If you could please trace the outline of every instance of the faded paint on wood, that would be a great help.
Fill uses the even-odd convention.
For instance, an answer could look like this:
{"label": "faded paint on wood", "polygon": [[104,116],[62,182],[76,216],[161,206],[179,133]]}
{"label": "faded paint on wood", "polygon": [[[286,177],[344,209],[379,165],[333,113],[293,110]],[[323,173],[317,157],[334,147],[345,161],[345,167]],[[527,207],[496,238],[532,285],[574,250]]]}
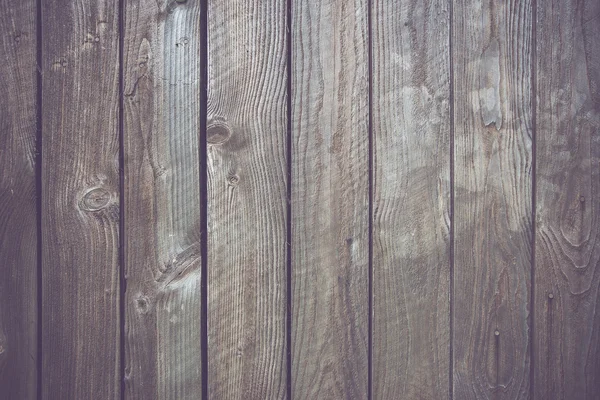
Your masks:
{"label": "faded paint on wood", "polygon": [[308,0],[293,1],[292,40],[292,204],[292,321],[291,325],[292,357],[292,397],[300,399],[321,398],[367,398],[368,376],[368,252],[369,248],[368,115],[368,4],[365,0],[316,2]]}
{"label": "faded paint on wood", "polygon": [[190,0],[181,4],[169,1],[125,1],[124,60],[124,215],[125,267],[127,278],[125,329],[125,397],[133,399],[200,399],[202,390],[201,366],[200,215],[199,117],[201,110],[200,45],[202,41],[200,22],[200,0]]}
{"label": "faded paint on wood", "polygon": [[208,305],[208,396],[215,399],[284,398],[286,391],[286,251],[287,119],[286,115],[287,89],[286,2],[272,0],[208,0],[208,103],[206,140],[208,144]]}
{"label": "faded paint on wood", "polygon": [[0,8],[0,171],[0,267],[2,271],[0,282],[0,397],[10,399],[35,399],[37,387],[37,232],[36,201],[36,74],[36,12],[35,1],[7,2]]}
{"label": "faded paint on wood", "polygon": [[447,2],[438,0],[387,1],[375,0],[372,4],[373,59],[372,63],[373,99],[373,288],[373,399],[407,398],[444,398],[448,396],[449,381],[449,295],[450,267],[449,259],[450,197],[450,129],[449,98],[450,91],[449,40],[449,15]]}
{"label": "faded paint on wood", "polygon": [[454,158],[455,173],[454,186],[454,242],[453,345],[453,387],[455,399],[523,399],[529,397],[530,351],[530,294],[532,222],[531,216],[532,150],[531,70],[532,9],[530,1],[481,1],[459,0],[454,2],[453,22],[454,108],[455,135]]}
{"label": "faded paint on wood", "polygon": [[118,87],[119,68],[118,45],[118,2],[114,0],[91,2],[73,2],[65,0],[49,0],[44,2],[42,25],[43,34],[42,153],[42,232],[43,236],[42,309],[42,397],[57,399],[116,399],[120,398],[119,327],[119,195]]}
{"label": "faded paint on wood", "polygon": [[600,3],[596,0],[555,0],[537,2],[536,63],[537,76],[536,151],[536,203],[535,325],[534,351],[535,357],[534,396],[538,399],[590,399],[600,397],[600,228],[600,47]]}

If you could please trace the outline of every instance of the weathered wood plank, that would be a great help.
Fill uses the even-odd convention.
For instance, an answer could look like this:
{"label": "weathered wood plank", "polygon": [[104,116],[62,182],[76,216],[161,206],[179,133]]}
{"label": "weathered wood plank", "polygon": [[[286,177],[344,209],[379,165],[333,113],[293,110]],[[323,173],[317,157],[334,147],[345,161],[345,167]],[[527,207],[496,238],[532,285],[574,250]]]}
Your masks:
{"label": "weathered wood plank", "polygon": [[124,61],[124,212],[125,269],[127,276],[125,362],[126,399],[200,399],[202,390],[201,369],[200,214],[199,117],[201,110],[200,44],[202,39],[200,20],[200,0],[192,0],[182,3],[149,0],[125,2]]}
{"label": "weathered wood plank", "polygon": [[535,328],[534,349],[535,359],[534,396],[538,399],[594,399],[600,396],[600,170],[600,31],[600,3],[596,0],[549,0],[537,2],[537,42],[536,175],[536,200]]}
{"label": "weathered wood plank", "polygon": [[276,399],[285,397],[286,385],[286,199],[287,92],[286,2],[277,0],[208,0],[208,127],[207,131],[208,153],[208,369],[209,397],[217,399]]}
{"label": "weathered wood plank", "polygon": [[119,197],[118,84],[119,68],[118,45],[118,1],[104,0],[93,2],[74,2],[66,0],[49,0],[44,2],[42,23],[43,37],[42,152],[42,224],[43,290],[42,308],[43,334],[42,397],[50,399],[118,399],[120,395],[119,338]]}
{"label": "weathered wood plank", "polygon": [[532,9],[530,1],[458,0],[454,3],[453,38],[455,145],[455,180],[454,193],[455,253],[453,307],[454,399],[520,399],[529,397],[530,352],[529,333],[532,224],[531,213],[532,118],[531,99],[531,65]]}
{"label": "weathered wood plank", "polygon": [[37,229],[36,206],[36,74],[36,2],[31,0],[16,2],[5,2],[0,9],[0,109],[0,263],[2,274],[0,281],[0,397],[8,399],[32,399],[36,398],[37,332]]}
{"label": "weathered wood plank", "polygon": [[368,239],[369,216],[368,147],[368,10],[366,0],[316,2],[308,0],[293,1],[292,19],[292,179],[292,359],[292,397],[300,399],[366,399],[368,382]]}
{"label": "weathered wood plank", "polygon": [[400,1],[374,0],[372,5],[373,53],[372,69],[373,89],[373,287],[373,399],[410,398],[446,398],[449,390],[449,271],[450,152],[450,124],[449,101],[450,92],[449,39],[449,17],[447,0],[420,0]]}

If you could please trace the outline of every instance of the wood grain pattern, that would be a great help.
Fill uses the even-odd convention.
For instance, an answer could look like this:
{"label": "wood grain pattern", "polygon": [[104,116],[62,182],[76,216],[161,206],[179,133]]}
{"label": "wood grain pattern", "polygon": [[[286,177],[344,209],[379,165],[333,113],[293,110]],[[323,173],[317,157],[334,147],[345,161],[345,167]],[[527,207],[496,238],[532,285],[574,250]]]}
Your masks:
{"label": "wood grain pattern", "polygon": [[124,133],[125,179],[124,184],[125,268],[127,276],[126,309],[126,364],[125,369],[126,399],[200,399],[202,391],[201,371],[200,212],[199,117],[201,105],[200,44],[203,39],[200,28],[200,0],[189,0],[184,3],[150,0],[146,1],[125,1],[124,62]]}
{"label": "wood grain pattern", "polygon": [[449,385],[449,241],[450,173],[449,54],[449,17],[447,1],[421,0],[401,1],[374,0],[372,5],[373,53],[373,177],[373,399],[410,398],[434,399],[447,397]]}
{"label": "wood grain pattern", "polygon": [[331,0],[319,2],[301,0],[293,2],[292,21],[292,202],[292,377],[292,397],[299,399],[366,399],[368,382],[368,307],[369,251],[368,112],[368,10],[366,0],[344,1]]}
{"label": "wood grain pattern", "polygon": [[208,396],[215,399],[277,399],[286,396],[286,201],[287,162],[286,157],[287,135],[286,2],[277,0],[208,0],[208,127],[207,131],[208,153],[208,377]]}
{"label": "wood grain pattern", "polygon": [[569,1],[537,1],[537,44],[536,183],[537,202],[536,206],[535,327],[534,347],[535,361],[534,394],[536,399],[597,399],[600,394],[600,138],[600,29],[600,2],[595,0]]}
{"label": "wood grain pattern", "polygon": [[37,230],[36,203],[36,85],[36,12],[35,1],[29,0],[18,2],[7,2],[0,7],[0,171],[0,267],[2,271],[0,282],[0,397],[8,399],[35,399],[37,387]]}
{"label": "wood grain pattern", "polygon": [[454,195],[455,251],[453,307],[454,399],[520,399],[529,397],[530,349],[530,294],[532,225],[531,214],[532,117],[531,102],[531,64],[532,10],[530,1],[458,0],[454,3],[453,37],[454,63],[455,178]]}
{"label": "wood grain pattern", "polygon": [[119,54],[118,1],[104,0],[93,2],[74,2],[66,0],[49,0],[44,2],[42,25],[43,32],[42,157],[42,246],[43,268],[42,330],[43,334],[42,397],[46,399],[116,399],[120,398],[119,327],[119,184],[118,98]]}

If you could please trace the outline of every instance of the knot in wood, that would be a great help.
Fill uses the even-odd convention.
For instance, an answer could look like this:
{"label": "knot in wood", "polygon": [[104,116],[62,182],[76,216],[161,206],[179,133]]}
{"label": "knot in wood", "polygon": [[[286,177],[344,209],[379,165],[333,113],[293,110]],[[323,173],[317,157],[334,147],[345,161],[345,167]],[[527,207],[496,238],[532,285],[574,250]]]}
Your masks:
{"label": "knot in wood", "polygon": [[213,124],[215,125],[208,126],[206,136],[207,143],[213,145],[218,145],[224,143],[229,139],[231,135],[231,131],[227,126],[220,124]]}
{"label": "knot in wood", "polygon": [[238,186],[239,182],[240,179],[238,175],[234,174],[227,177],[227,181],[229,186],[236,187]]}
{"label": "knot in wood", "polygon": [[80,208],[87,211],[98,211],[108,206],[111,200],[111,194],[106,189],[100,188],[94,188],[85,193],[83,197],[80,202]]}
{"label": "knot in wood", "polygon": [[144,296],[140,296],[142,297],[138,297],[135,301],[136,308],[139,314],[144,314],[148,313],[150,306],[148,297]]}

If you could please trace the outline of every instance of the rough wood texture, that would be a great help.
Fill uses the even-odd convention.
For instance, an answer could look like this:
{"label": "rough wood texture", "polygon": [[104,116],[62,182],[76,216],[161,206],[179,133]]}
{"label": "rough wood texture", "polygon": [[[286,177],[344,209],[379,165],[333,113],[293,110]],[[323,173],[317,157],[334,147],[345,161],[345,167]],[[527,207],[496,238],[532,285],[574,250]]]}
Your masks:
{"label": "rough wood texture", "polygon": [[564,0],[542,1],[537,0],[537,45],[536,190],[537,196],[536,217],[535,312],[534,346],[535,362],[534,394],[536,399],[596,399],[600,394],[600,177],[600,33],[600,3],[596,0]]}
{"label": "rough wood texture", "polygon": [[373,399],[407,398],[443,398],[448,396],[449,380],[449,220],[450,178],[449,49],[449,17],[447,1],[437,0],[385,1],[374,0],[372,12],[373,42],[373,177]]}
{"label": "rough wood texture", "polygon": [[37,237],[35,163],[36,113],[36,53],[35,0],[7,2],[0,7],[0,171],[0,267],[2,271],[0,282],[0,398],[31,400],[36,397],[37,327]]}
{"label": "rough wood texture", "polygon": [[455,176],[454,195],[455,251],[453,307],[454,399],[520,399],[529,397],[530,350],[529,333],[532,223],[531,216],[531,164],[531,51],[532,13],[530,1],[459,0],[454,3],[453,37],[454,65]]}
{"label": "rough wood texture", "polygon": [[275,399],[284,397],[286,389],[286,150],[287,141],[286,94],[286,2],[277,0],[208,0],[208,127],[207,131],[208,155],[208,371],[209,397],[216,399]]}
{"label": "rough wood texture", "polygon": [[125,176],[123,197],[125,202],[125,266],[127,277],[126,308],[126,364],[125,369],[126,399],[200,399],[202,390],[201,372],[200,211],[199,118],[201,105],[200,44],[202,40],[200,20],[200,0],[189,0],[184,3],[151,0],[129,1],[125,2],[124,63],[124,136]]}
{"label": "rough wood texture", "polygon": [[42,172],[43,296],[42,303],[43,333],[42,398],[47,399],[118,399],[120,395],[119,339],[119,206],[118,77],[119,73],[118,46],[118,1],[74,2],[66,0],[44,0],[42,27],[43,31],[43,137]]}
{"label": "rough wood texture", "polygon": [[368,142],[368,13],[366,0],[331,0],[320,2],[301,0],[293,2],[292,41],[292,268],[292,397],[299,399],[366,399],[368,382],[368,231],[369,223]]}

